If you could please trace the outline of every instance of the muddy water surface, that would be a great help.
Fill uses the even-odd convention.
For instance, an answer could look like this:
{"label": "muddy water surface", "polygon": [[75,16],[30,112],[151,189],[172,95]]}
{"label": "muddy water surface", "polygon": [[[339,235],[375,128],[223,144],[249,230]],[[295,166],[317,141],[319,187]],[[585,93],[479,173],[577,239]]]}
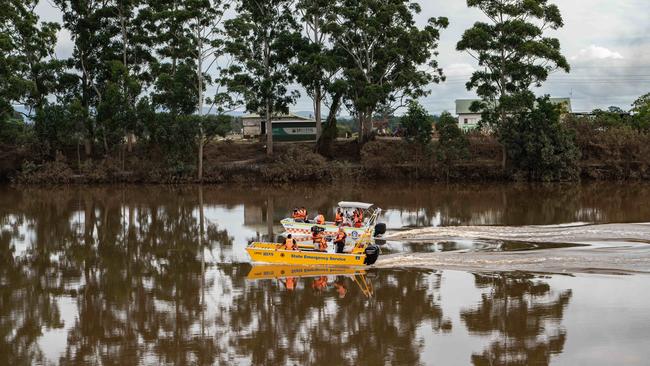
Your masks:
{"label": "muddy water surface", "polygon": [[[39,364],[246,364],[272,365],[301,364],[483,365],[487,364],[646,365],[650,355],[650,276],[644,273],[650,246],[643,223],[650,222],[650,185],[595,184],[538,186],[492,185],[451,186],[415,185],[260,187],[190,187],[0,188],[0,365]],[[306,205],[312,213],[320,209],[329,215],[338,200],[371,201],[384,208],[389,233],[382,243],[384,254],[375,268],[353,271],[251,266],[244,249],[249,241],[274,239],[283,232],[278,223],[295,205]],[[559,258],[548,271],[550,258]]]}

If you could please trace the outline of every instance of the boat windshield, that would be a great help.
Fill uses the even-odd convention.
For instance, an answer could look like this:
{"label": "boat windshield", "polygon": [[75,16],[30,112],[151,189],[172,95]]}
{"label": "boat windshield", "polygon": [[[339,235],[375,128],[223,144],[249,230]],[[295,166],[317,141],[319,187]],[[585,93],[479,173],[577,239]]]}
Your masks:
{"label": "boat windshield", "polygon": [[372,207],[373,205],[372,203],[354,202],[353,202],[342,201],[338,203],[338,206],[342,208],[348,208],[361,209],[366,210]]}

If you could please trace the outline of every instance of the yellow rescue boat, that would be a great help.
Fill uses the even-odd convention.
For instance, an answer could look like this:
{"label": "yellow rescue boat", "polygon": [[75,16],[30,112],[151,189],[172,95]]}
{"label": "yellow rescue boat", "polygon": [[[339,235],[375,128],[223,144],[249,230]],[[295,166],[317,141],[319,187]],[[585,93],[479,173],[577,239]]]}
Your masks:
{"label": "yellow rescue boat", "polygon": [[309,266],[287,265],[257,265],[252,267],[247,276],[247,279],[252,280],[273,279],[289,277],[301,277],[340,276],[365,275],[366,271],[363,269],[346,267],[330,266]]}
{"label": "yellow rescue boat", "polygon": [[[296,290],[296,279],[314,278],[315,279],[331,276],[343,276],[352,280],[366,297],[371,297],[373,294],[373,289],[370,282],[366,279],[366,271],[360,268],[356,268],[335,266],[312,266],[290,265],[279,265],[256,265],[251,268],[247,276],[247,280],[270,280],[274,279],[281,280],[285,280],[285,285],[289,289]],[[346,285],[339,283],[340,284],[333,283],[340,297],[344,297],[347,292]],[[323,288],[328,287],[328,281],[318,283],[321,285],[315,288]]]}
{"label": "yellow rescue boat", "polygon": [[303,265],[353,266],[373,265],[379,256],[379,248],[374,245],[370,245],[370,233],[368,229],[357,242],[350,253],[332,253],[306,249],[292,250],[278,249],[283,245],[278,243],[274,243],[254,242],[245,249],[254,263],[275,263]]}

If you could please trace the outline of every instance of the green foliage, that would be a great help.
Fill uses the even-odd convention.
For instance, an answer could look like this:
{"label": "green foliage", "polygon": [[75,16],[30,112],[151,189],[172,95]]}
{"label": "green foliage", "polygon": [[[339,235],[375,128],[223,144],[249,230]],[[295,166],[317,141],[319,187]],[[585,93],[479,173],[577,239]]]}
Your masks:
{"label": "green foliage", "polygon": [[57,23],[41,22],[33,10],[39,1],[30,0],[3,2],[0,14],[0,120],[11,117],[13,113],[12,102],[18,102],[24,104],[30,109],[37,108],[44,103],[49,90],[52,86],[53,65],[58,65],[58,62],[50,58],[53,54],[56,41],[56,33],[60,27]]}
{"label": "green foliage", "polygon": [[[194,169],[197,157],[196,153],[200,136],[208,141],[217,136],[224,136],[231,131],[233,117],[224,115],[190,115],[176,116],[170,113],[156,113],[152,107],[144,99],[137,107],[137,117],[139,127],[136,134],[140,142],[151,152],[159,151],[163,158],[163,166],[170,168],[173,173],[179,175],[188,174]],[[200,133],[203,126],[203,135]]]}
{"label": "green foliage", "polygon": [[632,112],[634,115],[633,119],[635,124],[638,129],[648,131],[650,130],[650,92],[640,97],[633,103],[632,108],[633,106]]}
{"label": "green foliage", "polygon": [[538,99],[536,108],[529,112],[521,112],[507,118],[505,123],[500,127],[500,133],[509,155],[512,159],[512,169],[516,178],[521,178],[533,181],[550,181],[573,180],[578,178],[580,172],[577,164],[580,158],[580,153],[576,146],[574,132],[560,122],[560,112],[559,107],[552,104],[547,97]]}
{"label": "green foliage", "polygon": [[[365,0],[339,0],[332,11],[333,20],[329,29],[333,46],[343,59],[340,65],[342,69],[341,80],[344,84],[346,104],[348,108],[358,120],[361,143],[371,137],[371,119],[378,107],[384,107],[396,104],[403,99],[415,99],[427,93],[425,86],[442,80],[442,72],[435,58],[441,29],[446,28],[449,21],[445,18],[430,18],[426,26],[420,29],[416,24],[414,16],[420,12],[420,6],[408,0],[389,0],[385,1]],[[433,72],[424,70],[423,65],[427,65]]]}
{"label": "green foliage", "polygon": [[244,99],[247,111],[263,114],[269,109],[272,116],[276,112],[286,112],[289,106],[298,96],[297,92],[288,90],[287,86],[293,80],[288,70],[292,56],[290,44],[299,38],[298,28],[290,8],[290,2],[286,0],[263,1],[259,0],[244,0],[237,7],[237,17],[226,22],[225,26],[228,36],[226,43],[226,50],[234,57],[234,63],[227,71],[229,77],[226,82],[229,89],[242,95]]}
{"label": "green foliage", "polygon": [[87,118],[86,111],[79,100],[74,100],[67,104],[46,104],[38,110],[34,120],[34,128],[36,136],[43,147],[46,155],[53,156],[57,151],[65,149],[81,142],[83,126]]}
{"label": "green foliage", "polygon": [[409,142],[414,142],[425,145],[431,141],[433,129],[433,119],[419,103],[415,101],[410,101],[407,112],[400,120],[401,124],[404,129],[404,139]]}
{"label": "green foliage", "polygon": [[135,77],[129,75],[128,71],[120,61],[112,61],[108,63],[110,76],[105,82],[104,90],[102,100],[97,106],[96,117],[97,125],[106,137],[109,147],[114,145],[121,144],[127,132],[132,132],[135,130],[137,121],[136,112],[133,102],[137,96],[141,93],[141,85]]}
{"label": "green foliage", "polygon": [[604,128],[631,127],[633,127],[633,121],[630,114],[624,111],[618,107],[613,106],[605,110],[597,109],[592,111],[594,125]]}
{"label": "green foliage", "polygon": [[26,123],[23,119],[10,117],[12,118],[0,118],[0,145],[20,146],[34,142],[34,136],[33,125]]}
{"label": "green foliage", "polygon": [[544,36],[544,31],[548,29],[556,30],[563,26],[563,20],[558,7],[547,0],[516,0],[512,1],[492,0],[467,0],[468,6],[480,9],[489,19],[489,23],[477,22],[465,32],[457,45],[457,50],[467,52],[478,61],[479,71],[474,72],[470,80],[466,85],[468,90],[475,89],[483,101],[472,106],[472,110],[483,112],[482,122],[497,125],[505,121],[507,114],[532,109],[535,99],[529,89],[531,85],[541,86],[551,72],[558,69],[568,72],[570,67],[566,59],[561,53],[559,39]]}
{"label": "green foliage", "polygon": [[450,165],[459,160],[466,159],[469,155],[468,147],[469,143],[468,139],[458,126],[457,119],[453,117],[450,113],[445,111],[441,115],[438,122],[436,124],[436,128],[439,137],[436,149],[436,158],[448,169]]}

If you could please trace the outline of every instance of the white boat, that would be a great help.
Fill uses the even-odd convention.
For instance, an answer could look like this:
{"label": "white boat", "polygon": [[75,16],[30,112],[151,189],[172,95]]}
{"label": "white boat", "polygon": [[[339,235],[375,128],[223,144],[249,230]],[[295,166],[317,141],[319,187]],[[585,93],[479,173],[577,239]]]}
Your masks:
{"label": "white boat", "polygon": [[[341,226],[350,239],[358,239],[368,228],[377,236],[385,233],[387,227],[382,223],[376,223],[381,211],[381,209],[370,203],[341,201],[337,205],[342,211],[345,217],[344,224]],[[307,222],[290,218],[284,218],[281,223],[287,233],[294,235],[304,236],[312,234],[312,228],[316,226],[322,228],[325,235],[332,236],[336,235],[340,226],[332,222],[325,222],[325,224],[316,224],[312,219]],[[352,213],[354,209],[359,209],[363,211],[364,221],[361,227],[355,227],[351,225]]]}

